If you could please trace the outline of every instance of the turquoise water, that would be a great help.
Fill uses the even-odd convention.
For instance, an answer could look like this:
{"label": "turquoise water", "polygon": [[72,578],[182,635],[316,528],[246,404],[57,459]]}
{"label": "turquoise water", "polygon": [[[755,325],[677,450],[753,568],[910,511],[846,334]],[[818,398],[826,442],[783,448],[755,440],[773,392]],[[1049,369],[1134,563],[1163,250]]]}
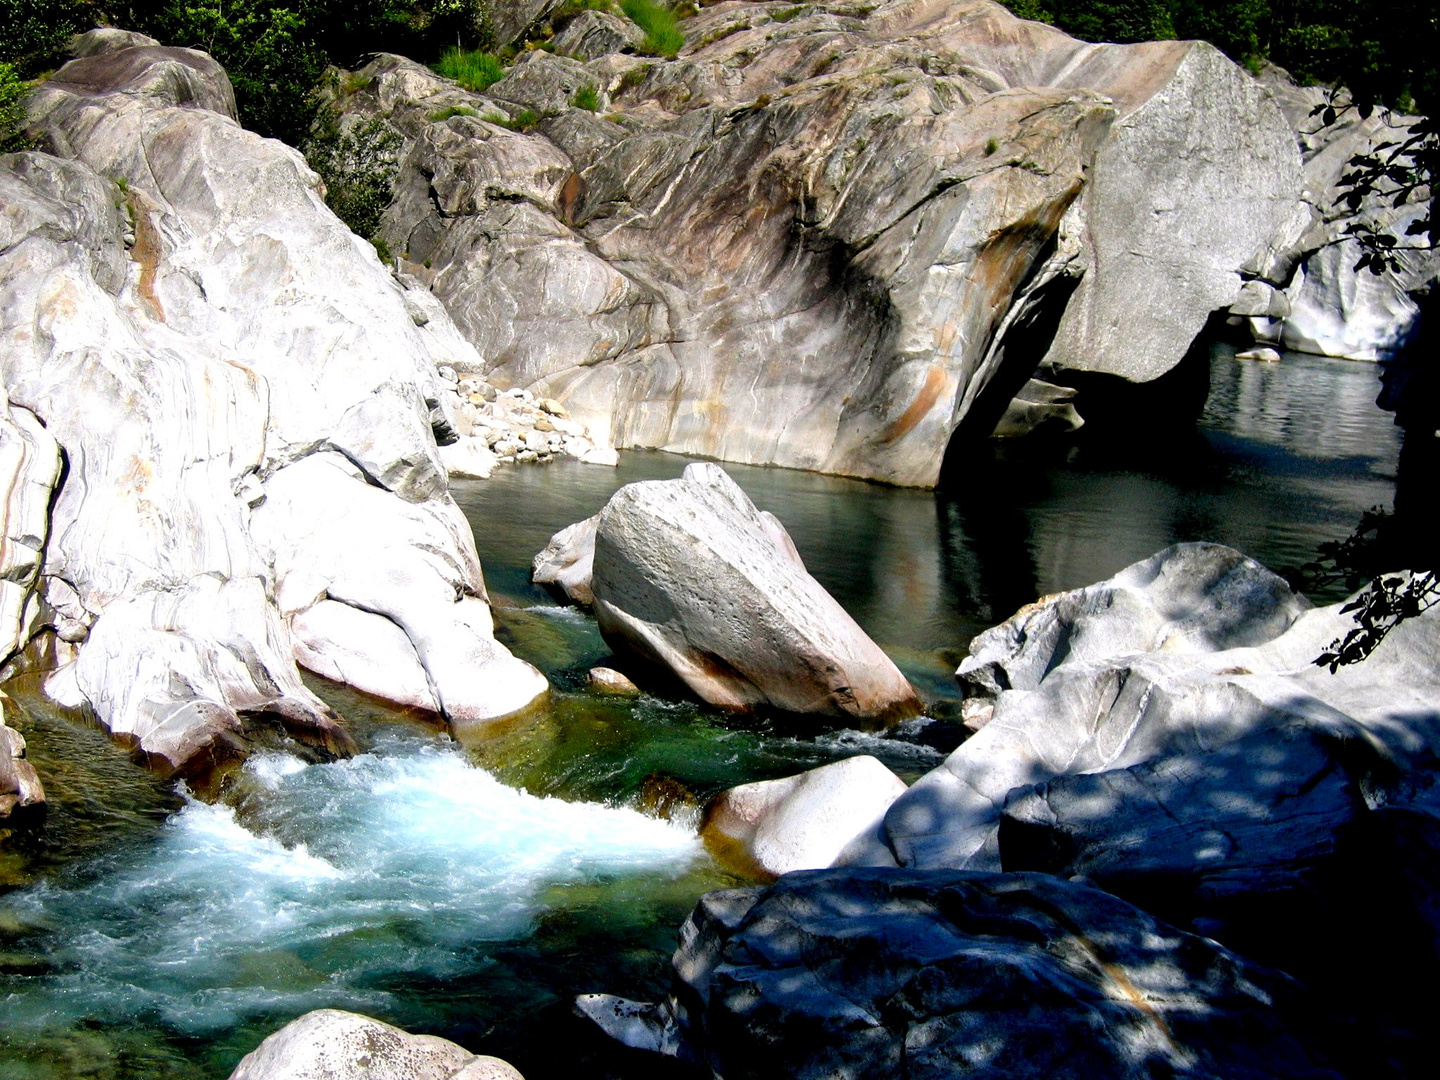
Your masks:
{"label": "turquoise water", "polygon": [[[675,931],[701,891],[736,882],[697,845],[692,830],[702,801],[723,787],[869,751],[909,778],[939,762],[942,749],[902,737],[800,725],[779,716],[727,717],[688,700],[602,698],[584,689],[584,672],[609,654],[591,619],[557,605],[528,581],[529,560],[556,529],[595,512],[622,482],[678,475],[686,459],[630,452],[615,470],[567,464],[513,468],[454,488],[475,529],[502,639],[552,678],[552,703],[541,713],[460,745],[428,723],[337,686],[315,685],[347,718],[364,753],[347,763],[314,763],[301,748],[279,743],[253,758],[210,803],[140,771],[100,733],[45,707],[18,687],[11,719],[26,735],[53,802],[44,831],[7,840],[0,859],[0,1078],[131,1077],[220,1080],[268,1032],[312,1007],[348,1007],[512,1059],[529,1077],[642,1076],[654,1065],[606,1047],[568,1013],[574,993],[601,989],[644,997],[663,993]],[[952,489],[937,495],[782,470],[726,466],[757,503],[785,521],[810,569],[917,683],[937,719],[926,736],[942,748],[956,737],[953,668],[971,635],[1040,595],[1097,580],[1177,539],[1231,542],[1274,566],[1295,565],[1350,529],[1363,508],[1390,502],[1398,441],[1388,416],[1373,408],[1373,368],[1293,356],[1280,366],[1236,362],[1222,351],[1215,360],[1210,404],[1198,430],[983,448]]]}

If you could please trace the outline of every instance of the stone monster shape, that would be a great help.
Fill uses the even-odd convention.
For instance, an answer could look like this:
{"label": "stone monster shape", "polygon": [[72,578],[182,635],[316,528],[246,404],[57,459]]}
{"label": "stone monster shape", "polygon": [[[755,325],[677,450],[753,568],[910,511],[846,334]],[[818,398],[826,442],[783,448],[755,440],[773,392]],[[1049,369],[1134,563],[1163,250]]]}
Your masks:
{"label": "stone monster shape", "polygon": [[197,766],[242,731],[246,715],[277,716],[293,734],[343,750],[349,742],[333,713],[301,683],[294,659],[382,696],[435,709],[455,720],[480,720],[515,712],[546,691],[544,677],[494,642],[474,539],[447,491],[432,429],[436,363],[475,356],[427,296],[408,296],[362,242],[330,214],[298,153],[239,128],[227,78],[207,55],[97,32],[96,51],[63,67],[33,95],[32,120],[50,152],[0,157],[0,317],[5,339],[0,375],[10,405],[5,446],[25,444],[20,481],[7,491],[7,568],[5,657],[55,648],[47,691],[70,704],[90,706],[109,729],[166,770]]}

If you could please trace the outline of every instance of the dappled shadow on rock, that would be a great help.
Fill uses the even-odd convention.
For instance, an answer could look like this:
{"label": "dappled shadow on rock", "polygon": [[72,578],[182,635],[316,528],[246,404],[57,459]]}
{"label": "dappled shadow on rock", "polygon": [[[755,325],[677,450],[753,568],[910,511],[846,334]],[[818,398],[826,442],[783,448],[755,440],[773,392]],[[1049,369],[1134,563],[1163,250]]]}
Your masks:
{"label": "dappled shadow on rock", "polygon": [[595,994],[581,998],[577,1007],[620,1041],[704,1062],[725,1077],[1126,1077],[1317,1077],[1338,1075],[1314,1049],[1310,1005],[1300,986],[1203,938],[1172,929],[1129,904],[1095,889],[1044,875],[874,869],[791,873],[769,888],[725,890],[704,897],[681,932],[671,999],[649,1009]]}

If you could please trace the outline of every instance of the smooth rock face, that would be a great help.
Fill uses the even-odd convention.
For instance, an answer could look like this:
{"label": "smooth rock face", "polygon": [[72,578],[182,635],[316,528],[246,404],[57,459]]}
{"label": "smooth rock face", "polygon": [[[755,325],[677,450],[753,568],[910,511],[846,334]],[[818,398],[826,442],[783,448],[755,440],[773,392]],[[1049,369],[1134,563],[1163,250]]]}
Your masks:
{"label": "smooth rock face", "polygon": [[331,1009],[311,1011],[268,1037],[236,1066],[229,1080],[465,1080],[524,1080],[519,1072],[498,1058],[473,1055],[458,1044],[432,1036],[414,1035],[363,1015]]}
{"label": "smooth rock face", "polygon": [[597,665],[587,673],[587,683],[593,688],[603,693],[626,695],[636,695],[641,692],[634,682],[622,673],[612,668]]}
{"label": "smooth rock face", "polygon": [[[1301,230],[1299,153],[1292,132],[1267,92],[1213,49],[1200,44],[1087,45],[984,0],[896,0],[873,8],[837,0],[781,15],[772,5],[727,2],[686,20],[687,45],[672,62],[608,54],[585,63],[535,52],[473,105],[479,117],[427,120],[463,92],[444,80],[423,78],[382,56],[363,71],[376,83],[342,103],[351,115],[384,116],[407,140],[384,238],[413,265],[429,264],[434,291],[483,355],[491,381],[560,399],[601,445],[642,447],[926,485],[935,483],[949,436],[1005,366],[1004,385],[1018,386],[1046,353],[1054,364],[1151,379],[1180,361],[1211,312],[1236,300],[1242,267],[1292,242]],[[549,115],[533,134],[512,133],[484,120],[523,106]],[[604,117],[566,106],[586,76],[610,99]],[[1025,331],[1059,323],[1058,337]]]}
{"label": "smooth rock face", "polygon": [[22,735],[5,723],[3,705],[6,699],[0,694],[0,825],[4,824],[16,811],[43,807],[46,801],[43,786],[32,765],[25,758],[26,743]]}
{"label": "smooth rock face", "polygon": [[1380,807],[1432,815],[1440,805],[1440,611],[1402,622],[1367,660],[1332,673],[1312,661],[1354,623],[1339,607],[1312,609],[1276,578],[1230,548],[1187,543],[1167,550],[1097,585],[1043,600],[975,640],[959,676],[995,698],[991,721],[893,804],[875,841],[852,859],[880,865],[1038,870],[1088,879],[1169,919],[1299,975],[1334,960],[1365,969],[1346,936],[1331,940],[1326,960],[1319,962],[1313,941],[1350,907],[1358,836],[1376,833]]}
{"label": "smooth rock face", "polygon": [[[1390,360],[1412,340],[1420,311],[1410,293],[1440,278],[1440,251],[1405,250],[1413,241],[1405,231],[1426,209],[1423,201],[1396,208],[1387,197],[1371,195],[1353,214],[1339,200],[1339,181],[1352,157],[1396,138],[1397,130],[1416,118],[1378,113],[1362,119],[1354,109],[1342,109],[1336,123],[1326,126],[1311,110],[1327,101],[1324,87],[1297,87],[1285,72],[1271,66],[1259,78],[1275,96],[1292,127],[1303,158],[1304,206],[1309,222],[1304,234],[1292,245],[1277,252],[1273,262],[1260,267],[1262,278],[1248,283],[1255,294],[1229,310],[1246,321],[1256,340],[1297,351],[1361,360]],[[1346,230],[1361,221],[1397,238],[1400,269],[1379,274],[1354,268],[1362,249]]]}
{"label": "smooth rock face", "polygon": [[850,758],[785,778],[740,785],[717,795],[707,807],[701,833],[724,857],[735,851],[749,868],[774,878],[796,870],[828,868],[856,837],[876,827],[891,804],[907,789],[905,783],[876,758],[867,755]]}
{"label": "smooth rock face", "polygon": [[[443,712],[463,718],[512,711],[544,691],[544,679],[494,643],[471,534],[449,496],[436,445],[439,365],[476,367],[478,358],[430,296],[406,291],[322,204],[316,178],[296,152],[238,128],[225,72],[202,52],[112,42],[59,70],[31,98],[32,122],[52,152],[0,157],[0,319],[7,344],[0,370],[9,405],[0,427],[0,464],[8,462],[6,565],[7,660],[40,633],[80,648],[72,664],[47,682],[165,770],[195,767],[233,748],[250,715],[276,717],[295,735],[343,752],[349,744],[333,713],[299,680],[297,654],[327,674],[360,670],[355,659],[395,653],[394,627],[403,626],[411,660],[368,670],[367,690],[407,702],[423,682]],[[366,519],[343,537],[299,511],[278,510],[302,478],[338,460],[324,501],[336,521]],[[366,565],[367,584],[347,598],[295,583],[327,581],[366,534],[387,539]],[[297,643],[290,621],[313,605],[357,603],[365,618],[317,616]],[[61,448],[70,467],[47,520],[33,520],[55,487]],[[445,603],[403,595],[402,583],[424,597],[449,589]],[[261,517],[267,521],[263,545],[253,533]]]}
{"label": "smooth rock face", "polygon": [[1037,874],[834,870],[791,874],[770,887],[713,892],[704,896],[681,932],[670,1001],[650,1008],[599,994],[578,999],[578,1010],[625,1044],[696,1060],[720,1076],[801,1078],[1104,1077],[1336,1077],[1324,1060],[1306,1046],[1311,1016],[1297,985],[1206,940],[1170,928],[1135,907],[1093,888]]}
{"label": "smooth rock face", "polygon": [[[724,708],[743,709],[766,703],[788,711],[865,720],[892,720],[917,714],[922,709],[914,691],[891,661],[805,569],[785,529],[774,516],[759,510],[719,466],[702,463],[688,466],[679,480],[632,483],[616,492],[595,520],[590,588],[599,627],[609,645],[674,674],[702,699]],[[587,522],[560,533],[547,551],[565,551],[562,568],[583,566]]]}
{"label": "smooth rock face", "polygon": [[592,517],[568,526],[556,533],[532,561],[532,581],[560,594],[565,601],[585,607],[593,606],[594,596],[591,585],[595,547],[595,535],[600,515]]}

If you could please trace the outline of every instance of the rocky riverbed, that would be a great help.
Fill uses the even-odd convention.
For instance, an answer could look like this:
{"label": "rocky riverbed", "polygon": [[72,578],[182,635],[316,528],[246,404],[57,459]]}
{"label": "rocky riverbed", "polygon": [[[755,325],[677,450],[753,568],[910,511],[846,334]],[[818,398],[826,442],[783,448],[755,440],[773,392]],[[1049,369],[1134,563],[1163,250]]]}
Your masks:
{"label": "rocky riverbed", "polygon": [[[0,157],[0,461],[4,462],[3,675],[43,713],[90,721],[172,788],[150,854],[25,892],[0,924],[8,940],[56,936],[46,960],[0,952],[0,975],[41,980],[25,1024],[98,976],[101,1026],[159,1014],[174,1040],[231,1039],[216,1055],[249,1075],[507,1076],[505,1063],[326,1006],[362,1004],[401,1020],[403,956],[435,994],[447,977],[484,981],[473,943],[533,934],[555,882],[579,889],[665,867],[687,907],[704,887],[780,876],[774,885],[708,893],[684,928],[668,998],[582,997],[580,1011],[661,1072],[703,1063],[718,1075],[1049,1073],[1083,1063],[1087,1075],[1413,1075],[1431,998],[1403,990],[1404,956],[1435,960],[1437,647],[1434,613],[1405,623],[1366,661],[1333,675],[1310,662],[1352,617],[1311,603],[1240,551],[1204,542],[1189,518],[1062,594],[995,605],[951,684],[933,670],[969,633],[907,652],[866,633],[784,525],[712,461],[628,486],[545,526],[535,578],[594,613],[508,610],[481,572],[489,522],[456,501],[466,477],[618,465],[618,449],[647,448],[922,487],[981,490],[998,461],[980,439],[1154,411],[1150,431],[1187,422],[1176,385],[1203,379],[1218,326],[1273,344],[1366,359],[1393,355],[1414,329],[1409,293],[1436,274],[1428,255],[1360,282],[1328,207],[1344,157],[1380,137],[1375,124],[1307,128],[1313,97],[1270,71],[1257,80],[1200,42],[1089,46],[982,0],[719,5],[695,13],[678,57],[645,60],[619,17],[534,6],[500,33],[535,41],[483,95],[386,53],[332,84],[340,124],[381,123],[400,140],[395,187],[379,233],[393,261],[341,225],[300,153],[241,128],[227,74],[206,54],[116,30],[93,30],[28,100],[32,150]],[[0,723],[0,842],[45,850],[53,748],[25,713]],[[605,740],[640,716],[658,747],[691,723],[718,762],[642,770],[646,750],[606,758]],[[453,941],[411,927],[379,882],[410,882],[418,927],[461,910]],[[256,1050],[257,1001],[277,979],[289,1027]],[[411,716],[403,736],[355,722],[379,700]],[[597,762],[582,783],[552,769],[570,741]],[[56,931],[62,914],[114,922],[114,933]],[[244,970],[222,993],[208,987],[215,956]],[[1402,232],[1409,218],[1364,206],[1360,218]],[[447,861],[498,869],[457,885]],[[1371,917],[1315,945],[1366,902]],[[342,821],[375,824],[359,844]]]}

